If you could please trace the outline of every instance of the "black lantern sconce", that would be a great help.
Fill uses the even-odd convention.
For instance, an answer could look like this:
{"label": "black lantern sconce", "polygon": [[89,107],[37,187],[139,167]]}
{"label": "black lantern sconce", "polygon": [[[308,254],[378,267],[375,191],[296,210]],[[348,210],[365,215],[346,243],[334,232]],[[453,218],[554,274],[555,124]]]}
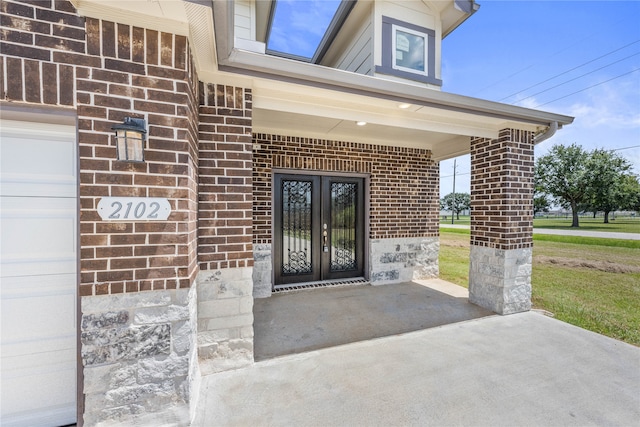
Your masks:
{"label": "black lantern sconce", "polygon": [[111,129],[115,131],[117,152],[117,159],[122,161],[139,162],[144,161],[144,142],[146,138],[146,123],[144,119],[125,117],[123,123],[115,125]]}

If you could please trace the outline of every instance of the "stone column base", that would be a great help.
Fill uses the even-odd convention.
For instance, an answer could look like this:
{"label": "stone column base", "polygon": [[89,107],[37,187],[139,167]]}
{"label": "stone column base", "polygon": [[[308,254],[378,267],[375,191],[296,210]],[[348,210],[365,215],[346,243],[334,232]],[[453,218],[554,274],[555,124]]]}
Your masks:
{"label": "stone column base", "polygon": [[204,376],[223,371],[240,368],[253,363],[253,279],[253,267],[240,267],[201,271],[198,276],[198,351],[200,372]]}
{"label": "stone column base", "polygon": [[439,274],[438,263],[439,241],[438,237],[420,237],[418,238],[402,238],[376,239],[370,240],[370,271],[369,278],[372,285],[378,285],[405,282],[433,278],[437,278]]}
{"label": "stone column base", "polygon": [[531,310],[531,282],[532,260],[532,248],[505,250],[472,245],[470,250],[469,293],[469,302],[503,315],[527,311]]}
{"label": "stone column base", "polygon": [[272,269],[273,265],[272,254],[272,244],[254,244],[253,292],[253,298],[263,298],[270,297],[272,293]]}

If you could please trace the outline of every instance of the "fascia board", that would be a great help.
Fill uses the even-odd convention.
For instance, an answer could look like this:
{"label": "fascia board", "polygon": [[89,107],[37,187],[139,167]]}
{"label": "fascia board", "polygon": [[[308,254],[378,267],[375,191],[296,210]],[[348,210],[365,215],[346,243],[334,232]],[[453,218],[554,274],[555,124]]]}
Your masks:
{"label": "fascia board", "polygon": [[468,11],[463,10],[457,2],[457,0],[454,0],[450,6],[448,6],[458,11],[460,11],[461,15],[457,20],[447,26],[447,28],[443,28],[442,39],[446,38],[450,34],[455,30],[474,14],[481,7],[473,0],[466,0],[468,7]]}
{"label": "fascia board", "polygon": [[219,70],[249,75],[263,78],[324,88],[349,93],[381,98],[424,106],[501,119],[508,121],[545,126],[553,122],[563,125],[572,123],[573,117],[463,96],[396,82],[317,65],[304,63],[283,58],[275,57],[237,49],[233,49],[230,55],[226,58],[219,57]]}

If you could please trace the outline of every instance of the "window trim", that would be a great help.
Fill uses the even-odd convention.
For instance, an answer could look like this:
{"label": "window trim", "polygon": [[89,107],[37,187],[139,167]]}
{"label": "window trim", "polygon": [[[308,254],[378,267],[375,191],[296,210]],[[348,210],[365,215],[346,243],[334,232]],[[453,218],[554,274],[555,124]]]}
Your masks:
{"label": "window trim", "polygon": [[[374,67],[376,73],[391,75],[406,79],[435,85],[442,86],[442,80],[435,78],[435,31],[430,29],[385,16],[382,16],[382,65]],[[409,33],[416,33],[421,36],[425,36],[425,71],[423,72],[395,65],[395,35],[397,30],[405,31]]]}
{"label": "window trim", "polygon": [[[393,46],[391,50],[392,56],[392,68],[396,70],[408,72],[428,76],[429,57],[428,54],[429,51],[428,42],[429,35],[426,33],[403,27],[394,24],[392,27],[392,44],[395,40],[395,46]],[[424,42],[423,63],[423,71],[420,70],[402,66],[397,64],[397,35],[398,31],[406,33],[414,36],[423,38]]]}

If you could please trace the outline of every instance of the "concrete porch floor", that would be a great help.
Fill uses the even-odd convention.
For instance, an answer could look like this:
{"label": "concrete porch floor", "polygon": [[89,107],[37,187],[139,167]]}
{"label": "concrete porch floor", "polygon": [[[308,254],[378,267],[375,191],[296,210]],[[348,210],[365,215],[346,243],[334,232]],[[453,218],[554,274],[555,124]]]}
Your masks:
{"label": "concrete porch floor", "polygon": [[332,288],[324,288],[276,294],[269,298],[255,299],[254,304],[254,359],[259,361],[275,357],[415,331],[492,315],[492,312],[469,303],[467,289],[439,279],[378,286],[352,286]]}
{"label": "concrete porch floor", "polygon": [[[245,368],[207,376],[202,379],[193,426],[425,426],[575,426],[600,425],[637,426],[640,419],[640,348],[579,328],[534,312],[500,316],[479,312],[464,299],[466,289],[435,281],[426,290],[407,285],[395,289],[395,294],[406,294],[406,299],[399,298],[398,307],[386,310],[398,313],[405,303],[420,312],[420,305],[410,300],[417,295],[438,303],[425,306],[436,318],[466,320],[451,313],[465,313],[473,319],[415,331],[263,360]],[[290,345],[290,351],[300,351],[323,342],[291,333],[290,337],[273,341]],[[345,297],[350,313],[364,311],[358,297]],[[373,316],[378,325],[391,322],[382,305]],[[299,294],[313,302],[320,300],[322,293],[311,292]],[[346,295],[358,291],[354,288],[330,291]],[[365,289],[391,291],[394,285]],[[323,326],[316,336],[331,335]],[[262,354],[266,359],[268,347],[263,340]],[[357,320],[334,321],[341,326]],[[299,316],[313,316],[302,308]],[[329,309],[318,320],[335,313]],[[311,326],[326,325],[333,323],[322,321]],[[256,330],[256,339],[265,331]],[[343,336],[356,336],[350,331]]]}

